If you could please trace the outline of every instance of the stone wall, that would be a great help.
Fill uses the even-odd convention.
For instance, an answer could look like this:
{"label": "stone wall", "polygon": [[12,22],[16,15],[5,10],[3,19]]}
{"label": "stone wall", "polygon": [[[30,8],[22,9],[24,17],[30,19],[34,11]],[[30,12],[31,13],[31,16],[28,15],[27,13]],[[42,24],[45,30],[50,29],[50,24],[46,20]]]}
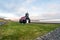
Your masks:
{"label": "stone wall", "polygon": [[0,25],[2,25],[6,23],[7,22],[0,22]]}
{"label": "stone wall", "polygon": [[2,18],[0,18],[0,25],[6,24],[6,20]]}
{"label": "stone wall", "polygon": [[34,40],[60,40],[60,28],[55,29],[57,30],[52,31],[45,35],[37,38]]}

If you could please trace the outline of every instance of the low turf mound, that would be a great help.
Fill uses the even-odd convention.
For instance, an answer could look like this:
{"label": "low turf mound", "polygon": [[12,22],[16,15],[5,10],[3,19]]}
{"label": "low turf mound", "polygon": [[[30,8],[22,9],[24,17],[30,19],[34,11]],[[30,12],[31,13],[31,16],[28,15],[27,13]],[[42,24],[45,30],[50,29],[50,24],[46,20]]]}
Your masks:
{"label": "low turf mound", "polygon": [[7,21],[5,19],[1,18],[0,17],[0,22]]}
{"label": "low turf mound", "polygon": [[34,40],[36,37],[41,36],[51,31],[52,30],[53,30],[60,26],[60,24],[41,24],[35,23],[25,24],[21,24],[17,22],[7,21],[9,22],[4,25],[1,25],[0,28],[0,40]]}

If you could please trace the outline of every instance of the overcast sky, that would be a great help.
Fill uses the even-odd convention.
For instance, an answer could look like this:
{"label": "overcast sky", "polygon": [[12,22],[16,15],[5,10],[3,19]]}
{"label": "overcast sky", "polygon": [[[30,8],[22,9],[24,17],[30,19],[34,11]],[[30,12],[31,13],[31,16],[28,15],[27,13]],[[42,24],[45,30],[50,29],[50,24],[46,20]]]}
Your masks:
{"label": "overcast sky", "polygon": [[46,19],[60,19],[60,0],[0,0],[0,16],[7,17],[17,17],[24,16],[24,15],[28,10],[28,12],[30,15],[30,17],[34,17],[33,16],[37,18]]}

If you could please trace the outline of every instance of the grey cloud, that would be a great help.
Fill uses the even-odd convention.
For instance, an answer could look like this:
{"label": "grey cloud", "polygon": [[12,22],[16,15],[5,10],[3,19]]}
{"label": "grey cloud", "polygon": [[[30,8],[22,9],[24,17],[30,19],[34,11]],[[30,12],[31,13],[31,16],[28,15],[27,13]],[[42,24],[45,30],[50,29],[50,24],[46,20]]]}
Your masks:
{"label": "grey cloud", "polygon": [[46,14],[42,16],[46,19],[60,19],[60,13],[57,13],[55,14],[52,15],[51,13],[52,16],[49,16],[51,14],[47,15],[49,14]]}

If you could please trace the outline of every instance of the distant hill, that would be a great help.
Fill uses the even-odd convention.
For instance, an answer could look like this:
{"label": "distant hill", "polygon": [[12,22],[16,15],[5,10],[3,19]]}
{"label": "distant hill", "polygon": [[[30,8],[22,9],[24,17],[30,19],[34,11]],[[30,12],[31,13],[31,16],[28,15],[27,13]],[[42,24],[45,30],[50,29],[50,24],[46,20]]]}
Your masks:
{"label": "distant hill", "polygon": [[3,18],[0,18],[0,22],[5,22],[7,21]]}
{"label": "distant hill", "polygon": [[[36,19],[32,18],[31,17],[31,22],[36,23],[60,23],[60,19],[42,19],[34,18]],[[15,22],[19,22],[19,19],[22,17],[18,17],[14,18],[16,17],[12,17],[10,18],[3,18],[6,20],[14,21]]]}

